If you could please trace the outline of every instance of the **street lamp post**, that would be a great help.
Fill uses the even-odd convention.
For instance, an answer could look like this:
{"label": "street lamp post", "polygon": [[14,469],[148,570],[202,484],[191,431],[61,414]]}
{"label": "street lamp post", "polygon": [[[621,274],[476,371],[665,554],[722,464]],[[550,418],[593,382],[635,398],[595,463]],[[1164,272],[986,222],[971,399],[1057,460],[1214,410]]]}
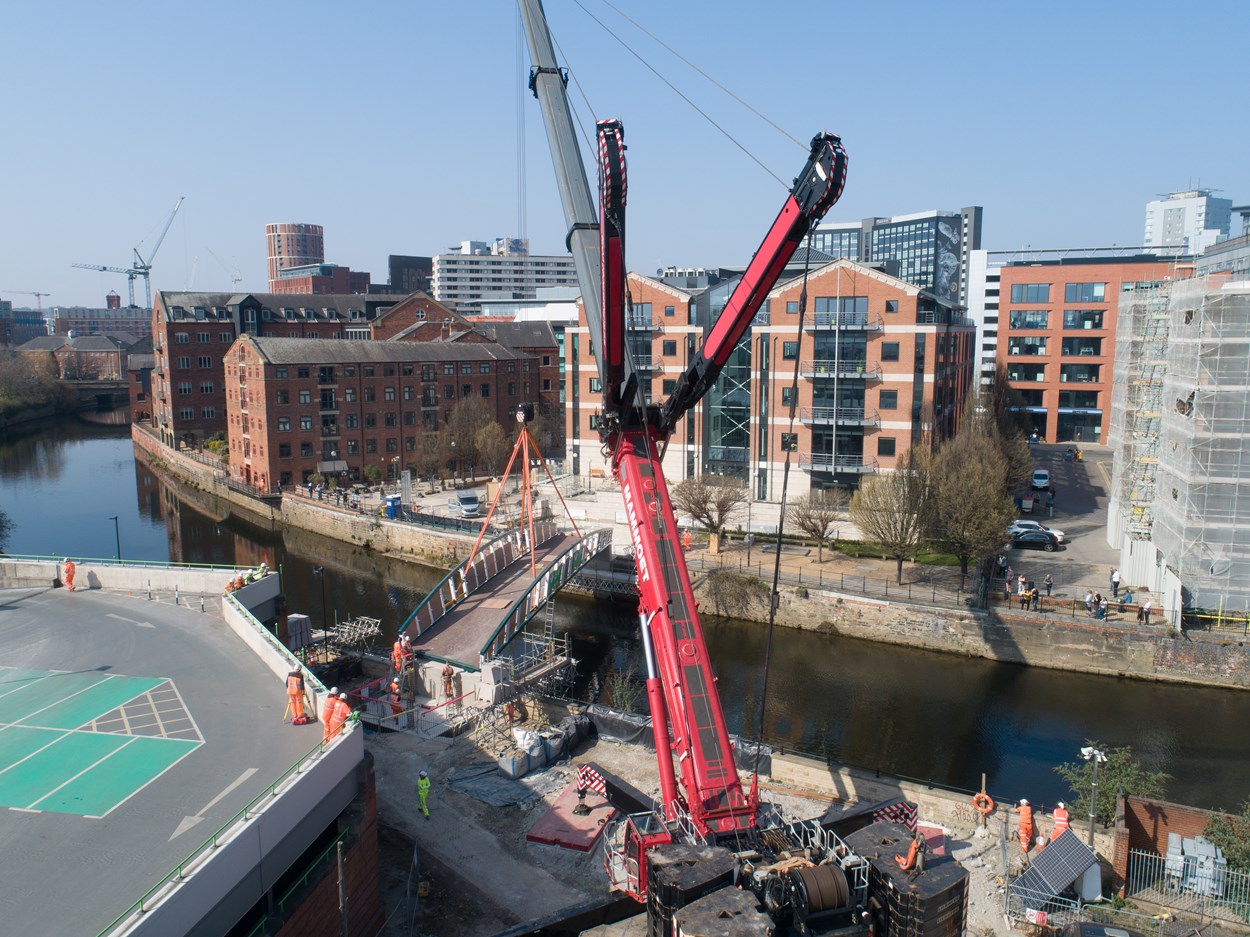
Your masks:
{"label": "street lamp post", "polygon": [[1101,751],[1090,746],[1081,748],[1081,755],[1085,761],[1092,762],[1093,768],[1091,786],[1091,795],[1089,812],[1088,845],[1093,849],[1095,824],[1098,765],[1107,761],[1107,756]]}
{"label": "street lamp post", "polygon": [[119,563],[122,559],[120,547],[119,516],[115,515],[109,518],[114,522],[115,529],[116,549],[116,556]]}
{"label": "street lamp post", "polygon": [[452,439],[450,442],[450,447],[452,452],[453,474],[453,489],[455,486],[455,481],[458,477],[458,461],[456,457],[456,440]]}
{"label": "street lamp post", "polygon": [[325,574],[323,565],[312,568],[312,573],[316,579],[320,580],[321,592],[321,603],[323,638],[323,655],[328,663],[328,625],[326,617]]}

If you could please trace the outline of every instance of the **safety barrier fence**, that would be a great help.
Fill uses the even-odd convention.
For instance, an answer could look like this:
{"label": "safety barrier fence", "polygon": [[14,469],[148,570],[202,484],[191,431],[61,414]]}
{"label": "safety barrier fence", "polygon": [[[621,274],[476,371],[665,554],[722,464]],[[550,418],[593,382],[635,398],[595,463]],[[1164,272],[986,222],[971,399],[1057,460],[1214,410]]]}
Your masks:
{"label": "safety barrier fence", "polygon": [[1240,632],[1244,635],[1250,633],[1250,612],[1243,610],[1237,611],[1221,609],[1204,609],[1200,610],[1188,610],[1182,613],[1182,621],[1185,628],[1190,629],[1217,631]]}
{"label": "safety barrier fence", "polygon": [[[342,842],[347,839],[350,830],[344,828],[320,854],[311,861],[302,875],[293,883],[276,903],[277,914],[279,918],[287,913],[287,905],[297,893],[305,889],[311,876],[319,871]],[[271,915],[265,914],[245,937],[262,937],[268,930]]]}
{"label": "safety barrier fence", "polygon": [[[140,568],[148,567],[162,569],[182,569],[206,571],[235,571],[241,568],[238,564],[208,564],[150,560],[128,560],[115,557],[103,558],[80,557],[74,556],[74,561],[79,564],[118,565]],[[0,561],[41,562],[61,563],[64,556],[56,556],[0,553]]]}
{"label": "safety barrier fence", "polygon": [[418,636],[440,619],[446,612],[486,583],[515,560],[556,536],[559,532],[555,524],[546,522],[535,525],[535,544],[530,544],[528,528],[512,530],[486,543],[475,556],[468,557],[449,572],[418,605],[400,627],[399,634],[407,632],[410,627],[414,627]]}
{"label": "safety barrier fence", "polygon": [[499,624],[480,652],[483,659],[499,656],[505,646],[523,629],[525,625],[545,604],[549,597],[553,595],[596,555],[611,547],[612,531],[606,528],[587,533],[562,553],[551,560],[530,586],[503,615]]}
{"label": "safety barrier fence", "polygon": [[[448,530],[475,535],[480,532],[484,523],[483,519],[470,519],[439,515],[419,510],[420,503],[416,501],[411,502],[412,507],[398,506],[394,517],[386,515],[387,507],[385,501],[374,502],[353,497],[340,503],[330,494],[323,493],[320,499],[308,493],[302,486],[283,489],[283,497],[292,496],[330,508],[359,515],[406,523],[438,530]],[[489,534],[499,529],[492,524],[488,529]]]}
{"label": "safety barrier fence", "polygon": [[165,898],[169,890],[184,880],[212,855],[215,849],[229,841],[239,828],[264,811],[308,766],[322,755],[327,746],[337,743],[337,738],[328,743],[320,742],[298,760],[168,872],[154,885],[96,936],[107,937],[126,924],[133,915],[144,913]]}

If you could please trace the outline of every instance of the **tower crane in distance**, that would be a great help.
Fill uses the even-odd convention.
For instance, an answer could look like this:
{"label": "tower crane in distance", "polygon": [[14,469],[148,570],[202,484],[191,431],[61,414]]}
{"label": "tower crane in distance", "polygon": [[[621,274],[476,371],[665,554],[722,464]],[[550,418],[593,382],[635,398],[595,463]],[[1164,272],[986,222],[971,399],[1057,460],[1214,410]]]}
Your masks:
{"label": "tower crane in distance", "polygon": [[134,260],[130,268],[123,268],[104,265],[76,263],[71,266],[77,268],[122,274],[128,277],[129,307],[135,307],[134,282],[136,278],[142,277],[145,284],[146,308],[151,308],[151,294],[150,273],[153,261],[165,237],[185,198],[185,196],[179,198],[147,258],[142,256],[137,245],[133,250]]}
{"label": "tower crane in distance", "polygon": [[0,294],[19,295],[32,295],[36,297],[38,310],[42,316],[42,298],[51,294],[46,292],[17,290],[6,290],[0,289]]}

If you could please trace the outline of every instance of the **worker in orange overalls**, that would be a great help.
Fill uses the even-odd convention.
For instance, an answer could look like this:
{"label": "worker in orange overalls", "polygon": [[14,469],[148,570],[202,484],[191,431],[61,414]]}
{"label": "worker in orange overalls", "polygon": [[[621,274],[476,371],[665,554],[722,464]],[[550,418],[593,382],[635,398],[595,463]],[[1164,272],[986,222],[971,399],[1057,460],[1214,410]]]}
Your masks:
{"label": "worker in orange overalls", "polygon": [[1018,837],[1023,852],[1027,853],[1031,846],[1034,833],[1034,825],[1032,809],[1027,799],[1021,799],[1016,810],[1020,817],[1019,822]]}
{"label": "worker in orange overalls", "polygon": [[402,639],[397,638],[393,646],[391,658],[394,670],[396,674],[402,673],[403,667],[407,657]]}
{"label": "worker in orange overalls", "polygon": [[443,684],[443,691],[445,698],[450,699],[454,693],[454,670],[450,663],[446,663],[441,672]]}
{"label": "worker in orange overalls", "polygon": [[63,579],[66,587],[70,592],[75,590],[74,582],[76,571],[76,565],[70,558],[66,557],[63,561]]}
{"label": "worker in orange overalls", "polygon": [[339,734],[345,722],[353,710],[349,702],[347,692],[340,693],[331,717],[330,734],[331,739]]}
{"label": "worker in orange overalls", "polygon": [[391,681],[389,688],[389,700],[393,715],[399,715],[402,711],[402,707],[401,700],[402,696],[398,677]]}
{"label": "worker in orange overalls", "polygon": [[286,690],[289,700],[289,707],[293,721],[303,718],[305,712],[304,705],[305,685],[304,678],[301,670],[297,667],[291,670],[286,679]]}
{"label": "worker in orange overalls", "polygon": [[338,700],[338,688],[333,686],[327,696],[323,698],[320,716],[323,727],[323,742],[327,742],[331,736],[331,727]]}
{"label": "worker in orange overalls", "polygon": [[1063,801],[1058,803],[1053,813],[1054,823],[1050,838],[1052,842],[1065,831],[1070,828],[1070,816]]}

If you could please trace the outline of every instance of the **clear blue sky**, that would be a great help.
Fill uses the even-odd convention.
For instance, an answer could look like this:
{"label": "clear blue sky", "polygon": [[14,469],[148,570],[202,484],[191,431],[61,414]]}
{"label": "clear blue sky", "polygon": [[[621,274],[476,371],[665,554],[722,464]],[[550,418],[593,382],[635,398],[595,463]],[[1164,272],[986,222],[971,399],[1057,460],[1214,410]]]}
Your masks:
{"label": "clear blue sky", "polygon": [[[0,296],[33,306],[34,298],[4,290],[48,291],[47,304],[100,304],[109,288],[125,295],[125,277],[70,268],[74,261],[129,267],[133,245],[150,248],[179,195],[187,199],[155,261],[153,288],[227,290],[235,266],[249,291],[265,289],[265,223],[277,221],[319,222],[326,230],[326,259],[385,278],[387,253],[434,254],[460,241],[518,234],[518,101],[524,105],[526,232],[536,253],[563,253],[564,226],[537,103],[522,86],[529,65],[511,0],[338,3],[92,3],[51,0],[7,4],[0,42],[3,142],[0,163]],[[826,128],[842,134],[851,157],[847,191],[827,221],[982,204],[989,249],[1140,244],[1146,200],[1199,182],[1240,203],[1250,202],[1245,74],[1235,45],[1250,26],[1250,4],[1237,0],[1184,7],[1162,3],[996,3],[615,0],[624,10],[801,141]],[[610,38],[573,0],[546,0],[553,34],[599,117],[620,117],[630,149],[629,266],[647,274],[662,265],[743,264],[780,207],[785,190]],[[806,153],[655,45],[598,0],[581,0],[787,183],[801,167]]]}

